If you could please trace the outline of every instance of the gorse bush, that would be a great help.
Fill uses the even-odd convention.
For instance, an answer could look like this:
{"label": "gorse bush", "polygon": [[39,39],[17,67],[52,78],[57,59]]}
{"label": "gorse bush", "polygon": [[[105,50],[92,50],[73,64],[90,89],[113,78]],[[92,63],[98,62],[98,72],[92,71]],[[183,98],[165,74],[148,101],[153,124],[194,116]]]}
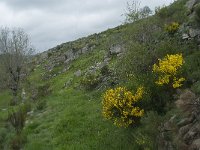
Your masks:
{"label": "gorse bush", "polygon": [[153,72],[158,74],[158,79],[155,83],[158,85],[162,85],[161,86],[166,84],[167,85],[172,84],[172,85],[173,88],[177,88],[182,86],[182,82],[186,79],[182,77],[178,77],[181,69],[184,62],[182,55],[183,54],[176,54],[174,55],[168,55],[162,59],[159,59],[159,61],[158,65],[156,64],[153,65]]}
{"label": "gorse bush", "polygon": [[129,125],[137,123],[139,120],[144,114],[144,110],[137,106],[137,102],[139,102],[142,98],[144,92],[144,88],[143,87],[139,87],[134,95],[124,87],[118,87],[116,88],[107,90],[103,97],[103,102],[102,100],[103,108],[103,116],[107,119],[112,120],[115,125],[119,127],[128,127]]}
{"label": "gorse bush", "polygon": [[171,24],[167,25],[165,25],[165,32],[166,30],[169,34],[173,34],[177,32],[180,26],[181,25],[177,22],[172,22]]}

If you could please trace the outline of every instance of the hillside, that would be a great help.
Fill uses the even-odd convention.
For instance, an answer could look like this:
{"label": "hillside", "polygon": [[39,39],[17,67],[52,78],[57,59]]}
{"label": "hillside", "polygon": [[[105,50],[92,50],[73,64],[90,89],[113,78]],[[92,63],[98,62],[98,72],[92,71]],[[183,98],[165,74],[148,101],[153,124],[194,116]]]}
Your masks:
{"label": "hillside", "polygon": [[[0,91],[0,149],[5,150],[13,149],[36,150],[83,150],[87,149],[108,150],[153,150],[157,149],[162,150],[200,150],[200,106],[199,98],[200,90],[200,30],[199,26],[200,22],[200,2],[197,0],[179,0],[167,7],[157,9],[155,15],[96,34],[70,42],[64,43],[33,57],[30,63],[29,73],[27,77],[23,82],[20,95],[22,102],[22,106],[26,111],[25,123],[21,134],[16,134],[15,129],[9,121],[9,114],[13,111],[17,112],[18,106],[10,106],[8,102],[12,99],[12,95],[9,90],[4,89]],[[134,121],[127,125],[124,120],[120,123],[115,120],[109,119],[102,115],[104,109],[106,93],[112,98],[110,89],[114,89],[118,87],[126,87],[126,93],[133,95],[136,106],[136,112],[134,117],[130,115],[128,119]],[[171,65],[172,69],[165,66],[161,76],[159,73],[159,62],[166,60],[167,56],[173,63],[168,60],[166,65]],[[144,90],[142,96],[137,96],[139,87]],[[113,116],[120,118],[118,113],[113,106]],[[171,74],[166,74],[167,70],[176,70]],[[138,108],[141,108],[145,112],[139,113]],[[166,75],[169,81],[166,79],[160,80]],[[130,94],[129,90],[136,95]]]}

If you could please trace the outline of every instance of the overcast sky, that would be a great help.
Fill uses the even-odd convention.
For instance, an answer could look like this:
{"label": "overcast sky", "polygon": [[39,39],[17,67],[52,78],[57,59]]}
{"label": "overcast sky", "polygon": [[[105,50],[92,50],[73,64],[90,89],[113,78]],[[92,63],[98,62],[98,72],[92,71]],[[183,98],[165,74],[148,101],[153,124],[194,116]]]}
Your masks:
{"label": "overcast sky", "polygon": [[[0,0],[0,26],[17,27],[23,28],[29,35],[33,44],[38,52],[40,52],[48,49],[64,42],[71,41],[81,37],[86,36],[90,34],[97,33],[116,26],[120,25],[124,20],[122,15],[125,11],[126,5],[127,2],[131,2],[131,0]],[[170,4],[174,0],[141,0],[141,7],[146,5],[153,9],[157,6],[162,5],[166,5]]]}

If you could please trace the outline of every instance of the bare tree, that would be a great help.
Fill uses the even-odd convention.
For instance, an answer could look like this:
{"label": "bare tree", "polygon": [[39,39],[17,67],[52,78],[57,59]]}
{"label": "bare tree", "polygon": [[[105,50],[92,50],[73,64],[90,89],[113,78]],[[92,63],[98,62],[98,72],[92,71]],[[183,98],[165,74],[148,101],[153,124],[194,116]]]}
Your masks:
{"label": "bare tree", "polygon": [[125,23],[129,23],[139,20],[139,12],[140,2],[136,0],[133,0],[132,3],[127,2],[127,6],[125,14],[124,14],[126,18],[125,19]]}
{"label": "bare tree", "polygon": [[146,6],[142,8],[140,8],[140,1],[134,0],[131,2],[133,3],[128,3],[127,1],[127,4],[126,11],[124,15],[125,15],[125,23],[131,23],[141,19],[146,18],[152,14],[152,10],[147,6]]}
{"label": "bare tree", "polygon": [[23,30],[24,29],[17,28],[12,30],[8,28],[1,28],[0,31],[0,52],[1,58],[0,62],[2,67],[3,67],[4,71],[3,73],[7,75],[7,79],[5,83],[11,90],[13,94],[15,104],[17,101],[17,94],[20,86],[20,82],[22,78],[22,76],[25,72],[26,60],[27,62],[28,58],[33,51],[33,49],[30,44],[28,36]]}

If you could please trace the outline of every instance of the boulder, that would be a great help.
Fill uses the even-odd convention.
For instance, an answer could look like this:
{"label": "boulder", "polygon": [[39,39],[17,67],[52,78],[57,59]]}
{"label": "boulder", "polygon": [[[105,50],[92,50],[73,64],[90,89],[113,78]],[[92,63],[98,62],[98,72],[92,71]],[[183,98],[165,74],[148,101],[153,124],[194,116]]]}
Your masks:
{"label": "boulder", "polygon": [[190,148],[190,150],[200,150],[200,138],[199,138],[195,140],[194,140]]}
{"label": "boulder", "polygon": [[123,47],[120,45],[115,45],[111,47],[109,51],[111,55],[115,55],[119,54],[123,52]]}
{"label": "boulder", "polygon": [[79,70],[74,73],[74,74],[76,77],[80,77],[82,74],[81,70]]}
{"label": "boulder", "polygon": [[182,39],[185,40],[189,39],[190,38],[188,34],[184,33],[183,35],[182,33]]}
{"label": "boulder", "polygon": [[192,10],[195,5],[196,4],[200,2],[200,0],[190,0],[186,3],[186,7],[190,10]]}
{"label": "boulder", "polygon": [[193,38],[199,36],[200,36],[200,29],[191,29],[193,28],[189,29],[189,34],[191,38]]}

